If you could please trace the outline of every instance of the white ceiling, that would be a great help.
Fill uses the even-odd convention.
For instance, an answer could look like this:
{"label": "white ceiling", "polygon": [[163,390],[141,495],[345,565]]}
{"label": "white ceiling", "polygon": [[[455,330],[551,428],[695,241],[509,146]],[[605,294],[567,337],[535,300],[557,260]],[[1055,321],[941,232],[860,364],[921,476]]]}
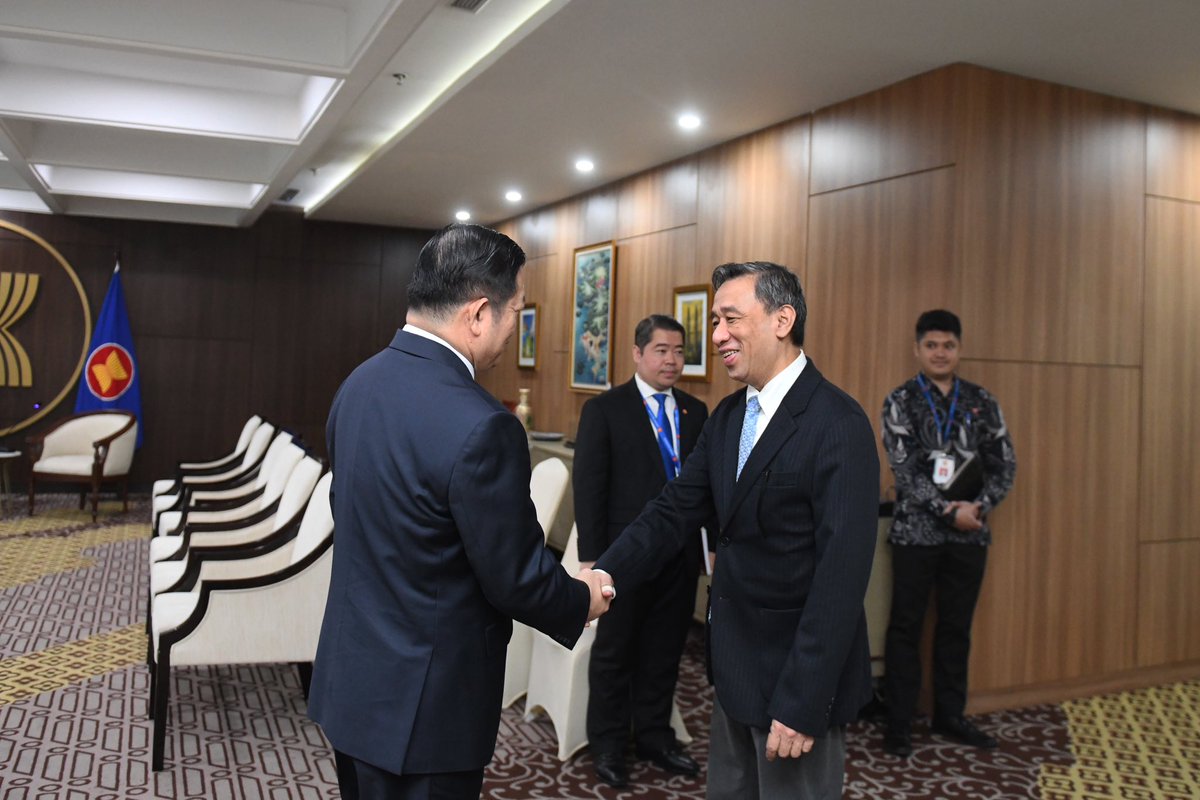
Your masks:
{"label": "white ceiling", "polygon": [[[297,190],[291,202],[314,218],[438,228],[463,207],[485,223],[503,219],[944,64],[962,61],[1200,114],[1200,3],[1195,0],[490,0],[475,12],[452,8],[446,0],[0,0],[0,208],[248,226],[287,189]],[[683,133],[673,121],[686,108],[701,114],[704,125]],[[594,159],[597,170],[584,177],[571,166],[581,154]],[[517,204],[502,198],[511,187],[525,195]]]}

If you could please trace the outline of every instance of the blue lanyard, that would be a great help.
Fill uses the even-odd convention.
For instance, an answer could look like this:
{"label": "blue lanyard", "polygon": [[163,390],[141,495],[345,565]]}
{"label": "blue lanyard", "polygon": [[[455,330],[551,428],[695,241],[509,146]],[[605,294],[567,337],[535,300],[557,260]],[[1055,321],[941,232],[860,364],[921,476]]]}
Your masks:
{"label": "blue lanyard", "polygon": [[[658,435],[659,441],[669,449],[676,476],[680,470],[679,452],[680,442],[680,417],[677,403],[674,411],[674,422],[675,434],[672,438],[670,431],[662,431],[658,429],[658,423],[657,414],[652,410],[647,398],[643,396],[643,404]],[[672,475],[667,478],[675,477]]]}
{"label": "blue lanyard", "polygon": [[954,380],[954,388],[952,401],[944,425],[933,398],[927,382],[922,374],[918,374],[917,381],[922,390],[934,417],[936,429],[939,437],[938,447],[942,448],[948,442],[959,397],[960,383],[956,376]]}

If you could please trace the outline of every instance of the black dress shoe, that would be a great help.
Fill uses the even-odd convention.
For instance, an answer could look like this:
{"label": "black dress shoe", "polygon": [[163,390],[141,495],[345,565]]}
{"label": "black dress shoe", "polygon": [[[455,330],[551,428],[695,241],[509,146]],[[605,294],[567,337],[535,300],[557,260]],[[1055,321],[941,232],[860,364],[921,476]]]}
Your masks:
{"label": "black dress shoe", "polygon": [[629,779],[628,770],[622,754],[613,752],[596,753],[594,757],[596,775],[603,782],[612,787],[617,788],[626,787]]}
{"label": "black dress shoe", "polygon": [[980,730],[964,717],[955,717],[935,720],[932,726],[933,732],[956,740],[967,745],[985,749],[992,749],[997,747],[998,743],[996,739]]}
{"label": "black dress shoe", "polygon": [[684,752],[681,746],[677,743],[673,743],[664,748],[637,747],[637,756],[641,759],[647,760],[664,770],[678,774],[692,776],[699,774],[699,764]]}
{"label": "black dress shoe", "polygon": [[909,728],[895,728],[889,726],[885,733],[883,747],[886,753],[902,758],[908,758],[913,752]]}

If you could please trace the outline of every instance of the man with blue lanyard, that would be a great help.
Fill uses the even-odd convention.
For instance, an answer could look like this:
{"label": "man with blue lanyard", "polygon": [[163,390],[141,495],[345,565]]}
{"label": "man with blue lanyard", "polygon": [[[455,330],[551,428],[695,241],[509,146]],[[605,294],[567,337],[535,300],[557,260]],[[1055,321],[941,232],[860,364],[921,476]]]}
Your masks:
{"label": "man with blue lanyard", "polygon": [[[633,356],[637,372],[632,380],[589,400],[583,407],[576,438],[573,483],[579,554],[586,567],[591,565],[677,473],[698,439],[709,411],[702,401],[675,388],[684,366],[685,329],[677,320],[656,313],[636,326]],[[597,628],[589,665],[589,700],[586,729],[598,779],[613,787],[625,786],[629,779],[625,753],[632,728],[637,755],[670,772],[695,776],[700,768],[675,739],[670,720],[679,663],[692,614],[703,545],[698,529],[693,541],[652,580],[624,593]]]}
{"label": "man with blue lanyard", "polygon": [[922,680],[918,648],[929,594],[936,585],[937,618],[933,655],[934,709],[932,731],[976,748],[995,748],[998,742],[964,718],[971,626],[983,578],[991,534],[986,516],[1011,490],[1016,468],[1014,450],[998,402],[984,388],[960,379],[956,373],[960,357],[961,323],[956,315],[943,309],[924,312],[917,321],[914,350],[921,372],[889,394],[883,406],[882,439],[895,478],[896,504],[890,535],[894,579],[890,622],[886,636],[885,677],[888,723],[884,739],[884,751],[903,758],[912,754],[911,725]]}

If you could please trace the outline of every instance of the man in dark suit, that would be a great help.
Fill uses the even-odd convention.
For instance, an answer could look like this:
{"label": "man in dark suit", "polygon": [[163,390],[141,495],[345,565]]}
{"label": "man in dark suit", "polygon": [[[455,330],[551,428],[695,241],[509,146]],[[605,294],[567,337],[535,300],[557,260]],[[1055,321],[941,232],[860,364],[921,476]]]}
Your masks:
{"label": "man in dark suit", "polygon": [[[684,327],[669,316],[651,315],[636,326],[633,356],[636,368],[634,379],[592,399],[583,406],[575,446],[573,487],[580,559],[589,567],[676,474],[694,447],[709,412],[703,401],[674,388],[684,364]],[[589,664],[588,740],[599,779],[616,788],[629,782],[624,754],[632,725],[637,754],[676,774],[695,775],[700,768],[675,739],[670,722],[678,669],[693,609],[702,545],[698,529],[693,531],[692,541],[653,577],[616,602],[597,629]]]}
{"label": "man in dark suit", "polygon": [[594,565],[609,573],[623,593],[651,577],[682,548],[693,545],[689,532],[714,514],[721,526],[709,608],[710,665],[715,687],[708,779],[709,800],[759,798],[841,798],[845,726],[871,697],[869,654],[863,605],[876,539],[879,467],[871,425],[857,402],[825,379],[802,351],[806,304],[796,275],[768,261],[721,265],[714,272],[713,342],[730,376],[749,387],[728,396],[714,411],[681,472]]}
{"label": "man in dark suit", "polygon": [[506,236],[476,225],[453,225],[436,234],[421,251],[409,286],[408,322],[385,350],[360,365],[337,391],[328,421],[327,443],[334,476],[331,499],[336,530],[332,578],[312,680],[309,709],[335,748],[343,798],[477,798],[498,730],[506,649],[514,617],[571,648],[587,622],[605,609],[607,577],[586,570],[578,580],[567,575],[546,547],[529,493],[530,465],[526,437],[519,421],[474,381],[475,370],[494,366],[515,329],[524,300],[524,252]]}

